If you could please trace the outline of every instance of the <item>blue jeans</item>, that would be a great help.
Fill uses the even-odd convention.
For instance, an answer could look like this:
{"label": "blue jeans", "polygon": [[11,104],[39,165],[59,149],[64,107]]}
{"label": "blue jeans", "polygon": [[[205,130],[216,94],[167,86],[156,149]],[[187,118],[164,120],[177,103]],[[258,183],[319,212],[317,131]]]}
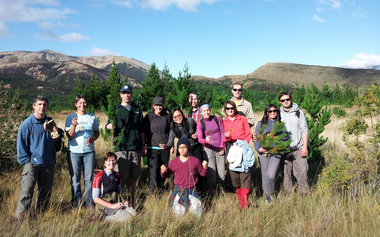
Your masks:
{"label": "blue jeans", "polygon": [[84,172],[83,170],[84,176],[84,200],[86,206],[92,206],[92,187],[93,173],[95,166],[95,151],[87,153],[74,153],[70,152],[70,154],[68,158],[69,170],[71,177],[72,192],[74,207],[78,207],[81,203],[82,199],[81,184],[81,171],[83,166]]}

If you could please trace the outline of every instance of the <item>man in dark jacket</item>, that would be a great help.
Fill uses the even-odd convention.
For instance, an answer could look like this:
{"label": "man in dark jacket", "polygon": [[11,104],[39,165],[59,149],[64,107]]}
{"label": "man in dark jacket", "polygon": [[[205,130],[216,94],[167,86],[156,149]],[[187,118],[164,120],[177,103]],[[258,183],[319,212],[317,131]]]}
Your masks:
{"label": "man in dark jacket", "polygon": [[121,86],[120,95],[122,102],[116,106],[118,113],[114,121],[115,127],[110,123],[106,125],[106,129],[114,129],[114,136],[117,137],[123,131],[121,143],[117,144],[115,152],[118,157],[117,164],[115,171],[120,173],[123,184],[127,184],[131,191],[132,197],[132,205],[135,205],[135,201],[137,181],[140,174],[141,160],[141,156],[146,154],[146,150],[145,137],[143,123],[143,113],[140,107],[131,101],[133,94],[132,87],[128,84]]}

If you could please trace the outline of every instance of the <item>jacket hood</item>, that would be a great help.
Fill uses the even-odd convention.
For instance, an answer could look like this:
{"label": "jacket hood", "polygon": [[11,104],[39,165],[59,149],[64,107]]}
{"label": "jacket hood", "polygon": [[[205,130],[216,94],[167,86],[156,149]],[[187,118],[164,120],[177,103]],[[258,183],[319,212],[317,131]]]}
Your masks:
{"label": "jacket hood", "polygon": [[291,111],[285,111],[282,105],[280,108],[281,112],[288,113],[293,113],[299,110],[299,106],[295,103],[292,102],[292,106],[290,110]]}

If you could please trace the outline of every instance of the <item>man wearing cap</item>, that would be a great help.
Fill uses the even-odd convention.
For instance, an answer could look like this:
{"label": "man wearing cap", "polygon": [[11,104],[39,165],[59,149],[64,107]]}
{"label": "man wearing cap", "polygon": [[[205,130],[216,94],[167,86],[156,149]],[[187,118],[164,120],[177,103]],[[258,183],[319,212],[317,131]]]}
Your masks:
{"label": "man wearing cap", "polygon": [[146,151],[145,138],[143,123],[143,113],[140,107],[131,101],[133,93],[131,85],[125,84],[120,88],[120,95],[122,102],[116,106],[118,112],[114,120],[114,128],[110,122],[106,126],[107,129],[114,129],[114,136],[115,137],[119,136],[123,130],[123,133],[120,144],[116,144],[115,152],[118,157],[117,164],[114,170],[120,173],[123,184],[126,184],[130,189],[132,197],[132,205],[135,205],[136,189],[137,181],[140,175],[141,159],[141,155],[145,155]]}
{"label": "man wearing cap", "polygon": [[198,125],[198,123],[202,117],[201,113],[200,108],[201,107],[197,106],[198,102],[198,96],[196,92],[191,92],[189,95],[190,110],[188,114],[187,113],[186,118],[192,118]]}

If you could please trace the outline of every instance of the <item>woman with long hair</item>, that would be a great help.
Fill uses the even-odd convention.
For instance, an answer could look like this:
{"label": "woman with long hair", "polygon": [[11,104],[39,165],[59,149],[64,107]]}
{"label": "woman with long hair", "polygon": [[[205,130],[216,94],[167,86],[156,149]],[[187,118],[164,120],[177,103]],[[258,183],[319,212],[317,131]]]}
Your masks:
{"label": "woman with long hair", "polygon": [[88,103],[87,98],[83,95],[77,95],[75,98],[75,105],[77,109],[76,113],[73,113],[67,116],[65,126],[66,134],[69,140],[68,145],[69,152],[67,154],[69,172],[71,176],[72,196],[74,207],[78,207],[82,203],[81,180],[81,171],[83,165],[84,181],[84,204],[87,206],[92,206],[93,202],[92,201],[91,188],[93,177],[93,173],[95,165],[95,151],[94,142],[99,136],[99,124],[95,114],[87,113]]}
{"label": "woman with long hair", "polygon": [[144,119],[145,137],[147,145],[147,155],[148,167],[150,175],[150,192],[153,193],[156,187],[160,190],[164,184],[164,180],[160,174],[160,167],[163,165],[168,166],[170,154],[169,147],[168,149],[167,145],[170,129],[169,115],[163,107],[164,101],[162,97],[156,97],[153,99],[152,110],[145,117]]}
{"label": "woman with long hair", "polygon": [[[272,202],[272,196],[271,196],[274,192],[276,173],[281,160],[281,154],[269,154],[267,149],[264,149],[261,145],[257,139],[254,143],[255,148],[259,155],[260,164],[262,176],[262,186],[266,200],[267,205]],[[267,125],[263,133],[264,134],[268,133],[272,130],[276,123],[281,122],[280,114],[276,105],[272,104],[268,104],[265,108],[262,120],[258,122],[256,129],[256,137],[260,136],[259,135],[259,130],[265,125]]]}
{"label": "woman with long hair", "polygon": [[[179,108],[176,108],[171,111],[170,116],[170,130],[168,142],[167,147],[171,147],[170,154],[174,153],[174,139],[176,138],[180,139],[182,137],[188,137],[190,144],[189,151],[189,155],[193,156],[199,159],[202,164],[202,145],[198,142],[197,125],[192,118],[186,118],[183,113]],[[177,155],[179,154],[177,150]]]}
{"label": "woman with long hair", "polygon": [[236,190],[237,196],[239,200],[239,205],[241,209],[244,209],[250,205],[248,201],[249,190],[251,181],[251,176],[250,169],[252,166],[254,161],[253,152],[249,145],[249,143],[252,137],[252,133],[246,117],[241,115],[237,111],[236,104],[232,101],[226,101],[224,105],[224,111],[227,115],[223,122],[225,132],[225,136],[228,159],[232,156],[229,153],[232,145],[240,147],[233,150],[235,151],[241,149],[241,154],[237,153],[233,157],[238,162],[230,163],[229,168],[229,173],[232,181],[232,185]]}

